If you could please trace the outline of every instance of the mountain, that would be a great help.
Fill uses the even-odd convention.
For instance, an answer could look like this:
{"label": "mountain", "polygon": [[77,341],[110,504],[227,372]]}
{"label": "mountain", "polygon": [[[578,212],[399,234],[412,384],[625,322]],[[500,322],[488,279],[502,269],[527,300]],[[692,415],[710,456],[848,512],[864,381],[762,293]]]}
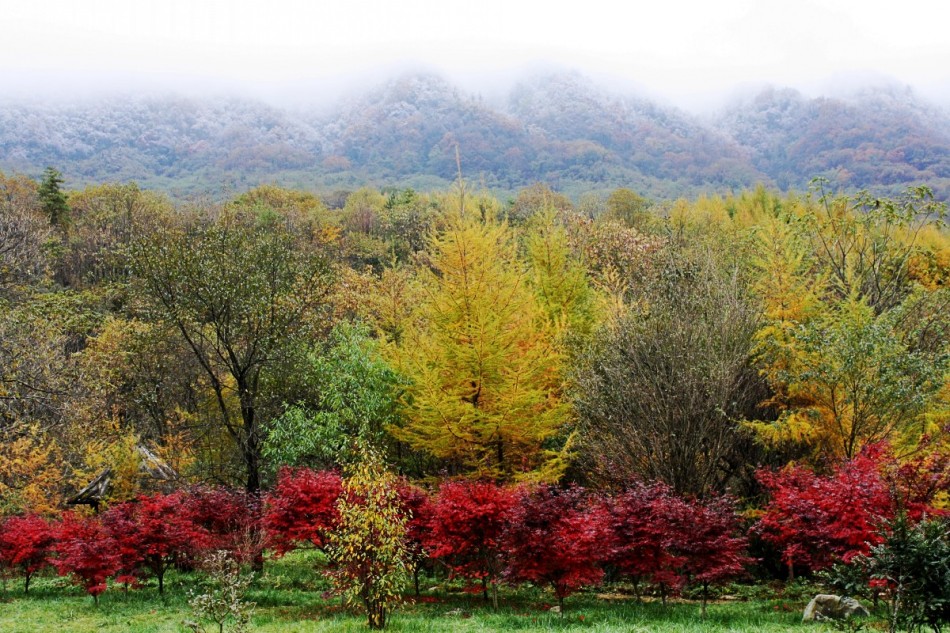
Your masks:
{"label": "mountain", "polygon": [[166,96],[112,98],[64,104],[15,101],[0,102],[0,169],[38,175],[47,164],[61,169],[70,183],[133,180],[182,195],[273,182],[313,189],[354,188],[364,184],[442,187],[457,177],[456,147],[465,178],[478,184],[509,193],[539,180],[565,192],[603,191],[624,185],[656,198],[695,194],[704,191],[727,191],[761,182],[782,188],[804,189],[812,177],[822,175],[845,188],[873,187],[892,192],[914,183],[930,184],[944,197],[950,197],[950,120],[945,113],[922,102],[905,89],[887,87],[836,98],[809,99],[792,90],[768,89],[705,120],[640,96],[612,92],[575,73],[556,73],[530,78],[512,88],[504,105],[490,104],[435,75],[406,75],[341,100],[326,111],[280,109],[254,100],[233,98],[201,99]]}
{"label": "mountain", "polygon": [[866,89],[843,98],[806,98],[791,89],[766,89],[753,98],[730,107],[717,117],[713,125],[749,150],[753,166],[771,177],[780,188],[804,188],[811,177],[824,176],[842,188],[901,189],[912,183],[926,183],[945,198],[950,197],[950,116],[923,102],[907,89],[885,86],[875,89]]}

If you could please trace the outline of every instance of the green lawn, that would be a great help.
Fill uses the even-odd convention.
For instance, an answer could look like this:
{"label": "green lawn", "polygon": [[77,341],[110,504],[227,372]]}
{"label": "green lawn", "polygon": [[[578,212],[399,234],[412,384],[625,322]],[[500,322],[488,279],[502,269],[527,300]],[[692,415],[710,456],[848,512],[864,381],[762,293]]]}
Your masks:
{"label": "green lawn", "polygon": [[[820,625],[801,625],[801,613],[807,598],[800,592],[781,597],[721,601],[710,605],[706,620],[702,620],[698,603],[681,601],[664,605],[658,602],[641,602],[618,593],[607,596],[590,593],[575,594],[567,600],[564,617],[549,611],[553,596],[535,588],[502,592],[503,605],[494,613],[478,596],[462,592],[460,586],[435,585],[431,580],[421,598],[401,607],[392,618],[388,630],[410,632],[433,631],[487,631],[514,630],[528,632],[557,630],[603,632],[760,632],[796,630],[829,631],[834,629]],[[127,593],[117,586],[102,596],[100,607],[94,606],[92,599],[57,577],[38,578],[27,598],[19,581],[10,582],[0,597],[0,631],[7,633],[33,633],[44,630],[65,633],[119,632],[144,633],[181,633],[188,630],[182,621],[194,619],[187,602],[189,589],[195,585],[196,577],[183,574],[169,578],[164,601],[158,594],[155,584]],[[296,553],[280,561],[268,562],[266,573],[255,582],[247,598],[257,603],[252,622],[252,631],[290,633],[368,630],[362,617],[346,613],[339,601],[326,595],[327,584],[314,570],[314,554]]]}

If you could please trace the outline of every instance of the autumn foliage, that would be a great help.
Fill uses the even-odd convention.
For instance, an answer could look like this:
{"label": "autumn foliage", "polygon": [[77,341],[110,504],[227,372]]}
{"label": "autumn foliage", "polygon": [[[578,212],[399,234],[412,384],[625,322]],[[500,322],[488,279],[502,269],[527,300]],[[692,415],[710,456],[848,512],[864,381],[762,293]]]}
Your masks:
{"label": "autumn foliage", "polygon": [[879,469],[879,463],[871,455],[863,454],[837,468],[828,476],[821,476],[809,469],[798,466],[789,466],[777,472],[761,471],[758,477],[772,497],[755,529],[759,536],[780,550],[783,561],[788,567],[791,576],[795,570],[817,570],[827,568],[837,559],[847,560],[858,554],[867,554],[871,546],[881,543],[880,526],[895,513],[893,501]]}
{"label": "autumn foliage", "polygon": [[575,487],[560,489],[547,484],[522,491],[510,515],[510,522],[504,538],[504,550],[509,564],[504,576],[510,582],[528,582],[552,588],[562,610],[564,599],[582,587],[597,584],[603,576],[599,553],[602,549],[603,525],[599,515],[589,502],[583,490]]}
{"label": "autumn foliage", "polygon": [[68,575],[98,602],[98,596],[106,590],[108,579],[121,569],[122,561],[117,543],[97,518],[81,518],[71,512],[66,512],[56,527],[55,557],[53,563],[60,575]]}
{"label": "autumn foliage", "polygon": [[510,516],[517,499],[515,489],[486,482],[447,482],[441,486],[435,499],[427,545],[431,557],[444,560],[457,573],[464,577],[482,582],[483,593],[487,599],[487,589],[490,584],[494,590],[504,567],[503,537],[511,521]]}
{"label": "autumn foliage", "polygon": [[335,524],[338,516],[337,501],[342,491],[342,480],[338,473],[327,471],[318,472],[303,468],[297,469],[284,468],[279,472],[277,485],[267,497],[263,521],[273,548],[278,555],[283,554],[306,542],[319,549],[325,547],[328,532]]}
{"label": "autumn foliage", "polygon": [[164,594],[164,575],[172,564],[194,558],[211,544],[211,535],[197,520],[190,498],[183,491],[165,495],[140,496],[136,501],[118,505],[108,511],[101,521],[117,545],[122,575],[130,580],[150,573],[157,579],[159,592]]}
{"label": "autumn foliage", "polygon": [[37,572],[49,564],[49,552],[54,540],[53,530],[47,520],[36,514],[21,516],[13,516],[0,523],[0,567],[18,571],[24,578],[24,592],[28,592],[31,578]]}

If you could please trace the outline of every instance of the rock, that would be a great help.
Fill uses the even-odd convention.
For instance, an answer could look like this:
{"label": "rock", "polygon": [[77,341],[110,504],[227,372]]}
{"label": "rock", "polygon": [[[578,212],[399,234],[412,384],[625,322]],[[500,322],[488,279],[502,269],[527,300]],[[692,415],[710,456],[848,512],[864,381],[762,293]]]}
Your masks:
{"label": "rock", "polygon": [[555,613],[559,613],[562,611],[561,610],[560,606],[554,605],[556,606],[552,606],[549,610],[549,612]]}
{"label": "rock", "polygon": [[827,594],[818,594],[808,603],[803,614],[803,622],[829,620],[842,620],[857,616],[868,617],[870,614],[866,608],[853,598]]}

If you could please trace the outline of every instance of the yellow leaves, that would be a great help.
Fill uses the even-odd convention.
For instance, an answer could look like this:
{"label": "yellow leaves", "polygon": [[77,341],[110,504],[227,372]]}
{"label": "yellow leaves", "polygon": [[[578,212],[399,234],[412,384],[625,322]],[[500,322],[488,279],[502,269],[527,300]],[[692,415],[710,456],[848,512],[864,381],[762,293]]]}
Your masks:
{"label": "yellow leaves", "polygon": [[[429,269],[419,274],[417,303],[409,313],[392,303],[391,333],[396,341],[385,349],[395,367],[412,380],[404,399],[407,423],[392,432],[411,446],[480,476],[509,477],[544,467],[555,460],[540,448],[567,423],[567,407],[560,399],[560,376],[563,359],[555,329],[545,315],[528,282],[526,266],[516,259],[512,233],[505,224],[455,217],[445,232],[432,239],[429,255]],[[399,277],[393,272],[393,288]]]}
{"label": "yellow leaves", "polygon": [[785,444],[797,444],[813,446],[821,440],[824,434],[822,427],[816,420],[821,414],[812,408],[803,410],[787,411],[775,422],[752,421],[742,421],[743,426],[751,430],[763,443],[773,446],[779,446]]}
{"label": "yellow leaves", "polygon": [[0,484],[0,516],[26,511],[49,515],[56,513],[61,500],[63,482],[60,453],[55,443],[37,426],[31,426],[20,437],[0,436]]}

